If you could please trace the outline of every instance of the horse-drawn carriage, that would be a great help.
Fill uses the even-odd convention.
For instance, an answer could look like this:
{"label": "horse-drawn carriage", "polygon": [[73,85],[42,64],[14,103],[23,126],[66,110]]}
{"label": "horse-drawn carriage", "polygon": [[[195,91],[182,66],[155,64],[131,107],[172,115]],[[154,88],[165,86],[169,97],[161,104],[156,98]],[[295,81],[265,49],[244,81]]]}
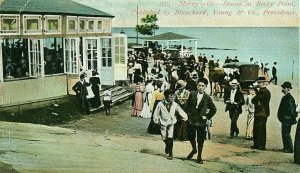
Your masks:
{"label": "horse-drawn carriage", "polygon": [[209,77],[211,86],[212,86],[213,81],[215,86],[211,87],[211,93],[213,96],[215,100],[219,100],[222,96],[225,91],[226,93],[226,88],[230,88],[228,86],[229,81],[233,79],[237,79],[240,84],[240,86],[243,91],[247,91],[249,90],[249,86],[253,84],[257,78],[258,76],[258,72],[259,66],[255,64],[248,63],[242,62],[230,62],[232,63],[228,63],[224,64],[222,68],[214,68],[209,70]]}

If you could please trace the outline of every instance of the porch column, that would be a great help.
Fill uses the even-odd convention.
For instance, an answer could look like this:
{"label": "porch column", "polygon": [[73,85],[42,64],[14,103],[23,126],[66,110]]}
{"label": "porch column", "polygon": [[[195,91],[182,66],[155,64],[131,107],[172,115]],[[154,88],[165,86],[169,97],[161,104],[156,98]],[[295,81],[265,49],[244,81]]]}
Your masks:
{"label": "porch column", "polygon": [[2,55],[3,55],[2,51],[2,47],[3,39],[0,39],[0,82],[3,82],[3,68],[4,70],[3,63],[3,59]]}
{"label": "porch column", "polygon": [[183,46],[183,41],[181,41],[181,57],[185,57],[183,56],[184,54],[183,50],[185,50],[183,48],[184,44]]}

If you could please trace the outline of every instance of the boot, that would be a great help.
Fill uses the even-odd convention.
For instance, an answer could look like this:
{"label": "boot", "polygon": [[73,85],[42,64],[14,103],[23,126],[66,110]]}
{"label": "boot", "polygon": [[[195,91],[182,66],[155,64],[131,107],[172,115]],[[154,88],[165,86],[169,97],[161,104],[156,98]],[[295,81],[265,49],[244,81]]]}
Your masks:
{"label": "boot", "polygon": [[198,144],[198,150],[197,163],[202,164],[203,164],[202,156],[203,144]]}
{"label": "boot", "polygon": [[169,154],[169,149],[167,139],[165,140],[163,140],[165,144],[165,154]]}
{"label": "boot", "polygon": [[173,158],[173,151],[172,153],[173,147],[173,139],[172,138],[168,138],[168,146],[169,156],[167,158],[170,160],[174,159]]}
{"label": "boot", "polygon": [[188,156],[187,157],[188,160],[190,160],[194,155],[195,154],[197,153],[196,145],[196,141],[194,140],[192,141],[190,141],[190,142],[192,146],[192,150]]}

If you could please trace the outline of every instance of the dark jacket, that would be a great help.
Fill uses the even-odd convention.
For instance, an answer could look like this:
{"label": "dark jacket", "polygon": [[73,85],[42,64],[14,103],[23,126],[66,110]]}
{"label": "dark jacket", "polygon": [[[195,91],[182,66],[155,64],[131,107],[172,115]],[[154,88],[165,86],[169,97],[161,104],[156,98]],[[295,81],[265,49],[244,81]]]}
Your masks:
{"label": "dark jacket", "polygon": [[[244,97],[242,92],[238,89],[237,90],[234,98],[234,102],[235,102],[238,104],[236,105],[229,103],[228,102],[225,108],[225,112],[229,110],[230,111],[232,109],[237,109],[237,111],[240,115],[242,112],[242,107],[245,103]],[[224,100],[225,102],[229,100],[230,102],[230,98],[231,90],[225,95],[224,96]]]}
{"label": "dark jacket", "polygon": [[267,117],[270,115],[270,111],[269,104],[271,98],[271,94],[269,90],[265,87],[264,88],[260,88],[260,89],[256,95],[251,101],[255,106],[255,111],[254,115],[256,116]]}
{"label": "dark jacket", "polygon": [[84,98],[88,95],[88,92],[86,87],[89,86],[89,83],[85,82],[85,80],[82,84],[79,80],[72,88],[74,92],[75,92],[77,97]]}
{"label": "dark jacket", "polygon": [[282,97],[281,101],[279,106],[277,115],[280,122],[284,124],[295,124],[297,123],[296,118],[297,117],[296,106],[295,101],[293,97],[290,93],[287,93],[286,95]]}
{"label": "dark jacket", "polygon": [[[199,126],[206,125],[206,121],[214,116],[216,112],[216,108],[210,96],[205,93],[204,94],[202,99],[197,108],[197,97],[198,91],[194,91],[190,93],[190,94],[186,104],[186,108],[188,116],[188,120],[190,124]],[[205,116],[208,118],[203,120],[203,116]],[[206,113],[208,109],[210,110],[208,111],[210,112]]]}

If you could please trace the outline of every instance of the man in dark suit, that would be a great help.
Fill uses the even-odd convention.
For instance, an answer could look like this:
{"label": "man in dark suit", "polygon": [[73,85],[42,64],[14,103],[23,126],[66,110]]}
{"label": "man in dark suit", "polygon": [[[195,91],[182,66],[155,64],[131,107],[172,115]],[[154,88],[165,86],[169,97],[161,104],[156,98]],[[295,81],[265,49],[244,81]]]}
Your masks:
{"label": "man in dark suit", "polygon": [[281,130],[283,145],[283,152],[288,153],[293,153],[293,145],[290,133],[291,133],[291,126],[297,123],[296,118],[297,117],[295,100],[294,99],[290,92],[292,88],[291,83],[289,82],[285,82],[280,86],[282,87],[282,91],[284,95],[282,98],[279,106],[277,115],[279,120],[280,121],[282,126]]}
{"label": "man in dark suit", "polygon": [[85,79],[85,74],[81,74],[80,76],[80,80],[77,82],[76,83],[72,88],[73,91],[75,92],[79,102],[80,111],[83,112],[84,109],[86,109],[86,114],[88,114],[90,113],[88,100],[87,97],[88,94],[87,87],[89,84],[85,81],[84,77]]}
{"label": "man in dark suit", "polygon": [[229,82],[230,88],[230,92],[229,92],[225,95],[224,96],[224,100],[226,104],[225,112],[228,111],[229,111],[229,115],[231,120],[230,137],[232,138],[237,137],[239,133],[239,129],[237,125],[237,123],[239,116],[242,112],[242,107],[245,103],[245,101],[242,93],[239,88],[239,84],[237,80],[235,79],[233,79],[233,80]]}
{"label": "man in dark suit", "polygon": [[274,84],[277,85],[277,67],[276,69],[277,62],[274,62],[274,64],[272,68],[272,77],[270,81],[268,82],[271,83],[274,79]]}
{"label": "man in dark suit", "polygon": [[254,124],[253,133],[254,145],[251,147],[255,149],[265,150],[266,142],[266,126],[267,120],[270,114],[270,110],[269,105],[271,97],[271,93],[270,92],[266,87],[268,81],[266,81],[265,77],[257,77],[259,78],[255,81],[258,83],[259,90],[258,92],[251,101],[255,106],[254,119]]}
{"label": "man in dark suit", "polygon": [[203,164],[202,155],[203,145],[206,135],[206,122],[214,116],[216,112],[216,108],[212,100],[209,95],[208,95],[203,91],[207,88],[208,80],[204,78],[200,78],[202,79],[199,79],[197,87],[198,91],[192,91],[190,94],[186,104],[186,110],[188,110],[188,123],[189,121],[188,128],[188,138],[192,146],[192,150],[191,152],[187,157],[187,159],[192,159],[193,155],[197,153],[196,144],[196,134],[197,132],[198,154],[197,161],[199,164]]}

